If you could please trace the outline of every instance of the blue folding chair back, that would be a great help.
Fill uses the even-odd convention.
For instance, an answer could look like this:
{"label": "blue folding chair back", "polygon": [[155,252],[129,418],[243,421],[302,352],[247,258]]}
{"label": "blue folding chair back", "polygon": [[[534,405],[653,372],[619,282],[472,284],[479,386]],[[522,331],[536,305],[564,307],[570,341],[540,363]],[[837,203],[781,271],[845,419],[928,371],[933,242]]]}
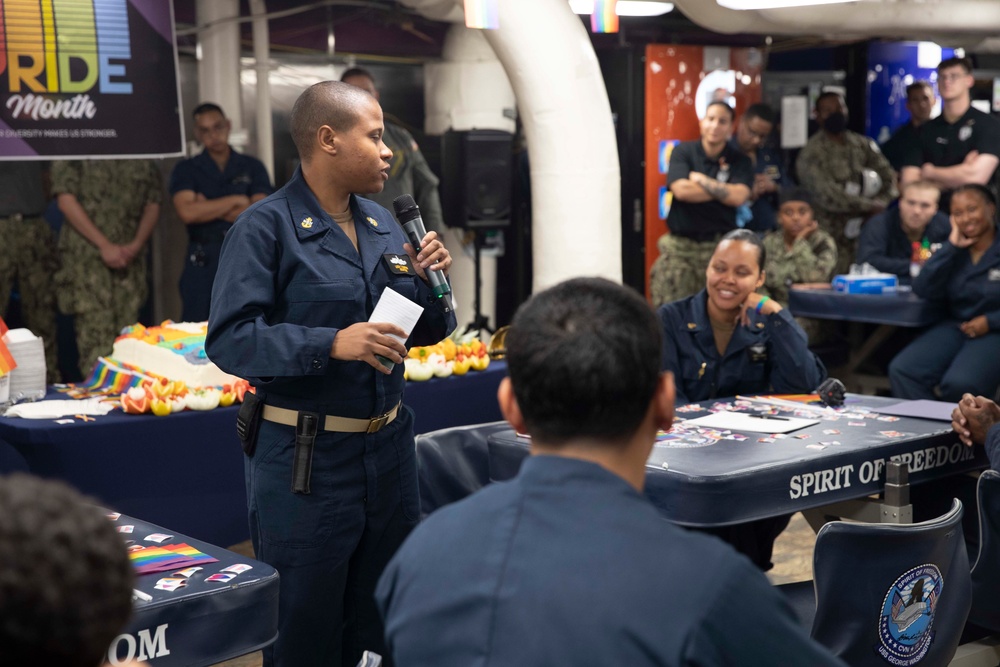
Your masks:
{"label": "blue folding chair back", "polygon": [[415,436],[421,503],[421,515],[425,516],[442,506],[464,498],[490,482],[487,439],[490,434],[511,428],[506,421],[499,421],[482,424],[447,428]]}
{"label": "blue folding chair back", "polygon": [[[885,524],[838,522],[827,523],[818,533],[814,553],[814,575],[815,611],[811,629],[812,636],[853,667],[897,665],[917,665],[924,667],[946,666],[956,652],[971,603],[971,581],[961,523],[963,509],[960,501],[955,500],[950,511],[937,519],[915,524]],[[803,608],[793,600],[793,607]]]}

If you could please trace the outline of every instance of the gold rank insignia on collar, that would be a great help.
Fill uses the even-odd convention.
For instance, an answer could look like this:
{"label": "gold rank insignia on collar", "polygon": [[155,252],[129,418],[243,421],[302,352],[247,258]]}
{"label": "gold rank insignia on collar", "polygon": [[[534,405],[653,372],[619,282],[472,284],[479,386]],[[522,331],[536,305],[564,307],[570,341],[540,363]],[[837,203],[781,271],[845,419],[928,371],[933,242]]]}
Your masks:
{"label": "gold rank insignia on collar", "polygon": [[310,217],[306,217],[300,223],[302,228],[306,229],[310,229],[313,225],[313,219]]}
{"label": "gold rank insignia on collar", "polygon": [[765,328],[765,324],[761,322],[757,322],[755,326],[759,329],[761,329]]}
{"label": "gold rank insignia on collar", "polygon": [[695,323],[688,323],[687,326],[689,330],[693,330],[697,328],[697,324]]}
{"label": "gold rank insignia on collar", "polygon": [[378,227],[379,224],[378,221],[373,218],[369,216],[365,218],[367,219],[367,220],[373,227]]}

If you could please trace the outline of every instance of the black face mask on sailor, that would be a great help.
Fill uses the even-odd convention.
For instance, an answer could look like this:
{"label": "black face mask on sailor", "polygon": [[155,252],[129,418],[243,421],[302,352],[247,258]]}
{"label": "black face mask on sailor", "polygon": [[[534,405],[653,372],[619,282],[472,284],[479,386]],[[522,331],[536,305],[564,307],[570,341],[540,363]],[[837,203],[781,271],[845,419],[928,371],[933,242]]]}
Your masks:
{"label": "black face mask on sailor", "polygon": [[847,124],[847,115],[839,111],[831,114],[824,119],[823,123],[823,127],[825,131],[831,134],[841,134],[846,130]]}

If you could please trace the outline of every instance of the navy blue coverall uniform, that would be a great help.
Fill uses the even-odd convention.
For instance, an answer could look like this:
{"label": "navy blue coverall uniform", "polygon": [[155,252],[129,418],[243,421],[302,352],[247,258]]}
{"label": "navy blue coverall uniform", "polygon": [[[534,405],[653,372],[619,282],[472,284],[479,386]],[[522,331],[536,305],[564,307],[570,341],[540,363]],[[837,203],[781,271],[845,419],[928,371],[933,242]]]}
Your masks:
{"label": "navy blue coverall uniform", "polygon": [[[674,373],[677,405],[717,398],[730,398],[739,394],[780,393],[800,393],[813,391],[828,375],[822,363],[808,348],[807,336],[786,309],[767,316],[752,312],[749,327],[736,326],[725,353],[720,357],[707,311],[707,292],[703,290],[696,295],[660,306],[659,311],[664,332],[663,369]],[[764,570],[770,569],[774,541],[791,520],[788,515],[724,527],[699,529],[722,538]]]}
{"label": "navy blue coverall uniform", "polygon": [[376,596],[385,619],[388,644],[399,666],[432,665],[436,667],[626,665],[632,666],[810,665],[816,667],[843,664],[808,637],[786,602],[751,564],[711,538],[686,531],[664,519],[647,499],[619,477],[595,463],[558,456],[529,456],[514,480],[493,484],[430,515],[409,537],[380,580]]}
{"label": "navy blue coverall uniform", "polygon": [[[785,164],[780,152],[769,146],[765,145],[757,149],[756,154],[752,159],[754,175],[764,174],[779,186],[779,191],[765,194],[748,203],[753,217],[744,227],[763,234],[777,227],[777,213],[780,189],[791,185]],[[741,151],[737,140],[734,136],[729,142],[729,146],[736,151]]]}
{"label": "navy blue coverall uniform", "polygon": [[[946,307],[947,317],[944,321],[930,328],[895,357],[888,368],[893,395],[900,398],[939,400],[957,402],[965,392],[992,397],[1000,384],[1000,233],[976,264],[972,263],[968,250],[957,248],[947,241],[926,262],[913,284],[913,293]],[[960,324],[980,315],[986,315],[989,332],[971,339],[958,328]]]}
{"label": "navy blue coverall uniform", "polygon": [[[392,273],[391,254],[404,255],[405,234],[387,210],[368,200],[352,195],[350,205],[356,226],[358,251],[344,232],[325,214],[299,170],[281,190],[243,212],[226,237],[214,289],[206,346],[209,357],[225,371],[249,380],[266,405],[363,420],[387,413],[403,399],[403,363],[386,376],[363,361],[343,361],[330,358],[332,343],[339,330],[367,320],[386,286],[426,307],[407,344],[433,344],[455,328],[455,316],[439,311],[428,286],[417,276]],[[403,406],[398,417],[376,433],[320,432],[315,440],[310,495],[291,493],[295,428],[263,420],[254,454],[245,461],[251,535],[256,557],[274,566],[280,574],[279,638],[265,653],[264,664],[300,667],[356,664],[363,649],[379,651],[384,641],[373,595],[378,575],[420,516],[411,411]]]}
{"label": "navy blue coverall uniform", "polygon": [[[230,157],[222,171],[206,151],[178,163],[171,173],[169,191],[171,196],[188,189],[208,199],[216,199],[231,195],[243,195],[250,197],[259,194],[269,195],[273,190],[266,168],[258,159],[230,150]],[[223,239],[233,223],[222,218],[210,222],[186,225],[189,240],[184,268],[180,281],[180,293],[182,301],[182,321],[207,321],[213,282],[217,271]]]}

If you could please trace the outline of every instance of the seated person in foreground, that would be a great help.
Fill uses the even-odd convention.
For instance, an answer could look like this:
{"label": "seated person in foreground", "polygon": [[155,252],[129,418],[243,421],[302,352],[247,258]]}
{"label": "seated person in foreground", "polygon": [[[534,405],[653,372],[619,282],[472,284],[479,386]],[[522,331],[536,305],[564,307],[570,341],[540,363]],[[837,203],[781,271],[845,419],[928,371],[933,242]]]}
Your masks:
{"label": "seated person in foreground", "polygon": [[941,305],[946,311],[945,320],[927,330],[895,357],[888,367],[893,396],[906,399],[936,399],[957,402],[965,392],[992,396],[1000,383],[1000,241],[996,232],[996,205],[993,194],[985,186],[970,184],[956,189],[951,196],[951,230],[948,240],[926,262],[913,283],[913,293]]}
{"label": "seated person in foreground", "polygon": [[765,282],[766,250],[756,235],[748,230],[737,230],[725,235],[717,246],[706,271],[706,288],[697,294],[662,306],[658,309],[664,333],[663,369],[674,373],[678,404],[752,393],[800,393],[813,391],[827,376],[823,363],[808,350],[806,335],[788,312],[775,300],[755,293]]}
{"label": "seated person in foreground", "polygon": [[948,216],[938,211],[940,189],[932,182],[919,180],[903,186],[898,208],[890,208],[869,219],[862,227],[858,243],[857,264],[867,263],[883,272],[897,275],[903,285],[911,282],[911,261],[914,243],[926,248],[946,241],[951,231]]}
{"label": "seated person in foreground", "polygon": [[[761,291],[777,301],[782,307],[787,307],[789,289],[795,284],[823,282],[830,283],[837,260],[837,246],[832,236],[819,228],[812,206],[812,197],[808,190],[796,187],[782,191],[778,213],[779,229],[768,233],[763,240],[766,256],[765,281]],[[810,344],[822,341],[823,330],[821,321],[796,317],[796,321],[807,334]]]}
{"label": "seated person in foreground", "polygon": [[[62,667],[97,667],[106,663],[111,642],[122,632],[131,614],[134,573],[125,544],[105,514],[66,484],[21,474],[0,477],[0,666],[55,665]],[[117,662],[113,664],[146,664]]]}
{"label": "seated person in foreground", "polygon": [[602,279],[574,279],[537,294],[518,310],[507,338],[509,378],[503,380],[498,393],[501,409],[516,431],[530,433],[532,454],[512,481],[492,484],[466,499],[438,510],[414,530],[385,570],[376,592],[392,656],[398,667],[501,665],[659,665],[835,665],[842,664],[806,635],[786,602],[753,566],[720,542],[682,529],[667,521],[642,494],[647,460],[658,429],[670,427],[673,414],[673,381],[658,365],[661,336],[656,318],[644,300],[632,291]]}

